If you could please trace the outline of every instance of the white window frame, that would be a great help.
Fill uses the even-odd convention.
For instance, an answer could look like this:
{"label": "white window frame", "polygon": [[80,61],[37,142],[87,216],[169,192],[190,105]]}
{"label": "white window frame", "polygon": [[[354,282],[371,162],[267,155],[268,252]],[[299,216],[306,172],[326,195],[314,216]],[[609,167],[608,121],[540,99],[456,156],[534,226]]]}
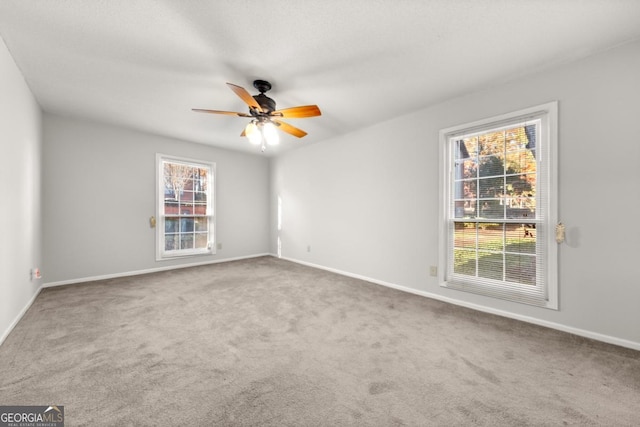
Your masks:
{"label": "white window frame", "polygon": [[[558,106],[556,101],[485,119],[440,130],[440,147],[441,171],[440,199],[442,203],[439,216],[441,226],[439,234],[440,251],[439,260],[439,278],[440,286],[458,291],[462,291],[557,310],[558,306],[558,275],[557,260],[558,244],[555,239],[555,228],[558,223],[557,185],[558,169],[557,163],[558,151]],[[535,119],[540,119],[540,132],[537,136],[536,145],[536,161],[538,165],[538,179],[536,197],[545,197],[545,200],[537,200],[536,216],[535,220],[538,251],[545,258],[536,262],[544,262],[543,274],[538,273],[535,289],[521,285],[516,285],[506,281],[474,280],[473,276],[466,276],[453,273],[453,267],[450,263],[449,251],[454,249],[451,234],[453,220],[455,216],[453,198],[454,193],[453,140],[462,136],[494,129]],[[545,206],[544,212],[540,211],[540,206]]]}
{"label": "white window frame", "polygon": [[[216,253],[216,247],[215,240],[216,236],[215,205],[215,199],[216,193],[214,185],[216,181],[215,175],[216,167],[216,163],[156,153],[156,204],[157,208],[156,235],[156,260],[159,261],[194,256],[211,255]],[[165,250],[165,224],[166,216],[164,210],[164,162],[176,163],[201,168],[208,169],[207,180],[207,186],[208,190],[206,208],[206,216],[208,219],[208,243],[206,248],[194,249]]]}

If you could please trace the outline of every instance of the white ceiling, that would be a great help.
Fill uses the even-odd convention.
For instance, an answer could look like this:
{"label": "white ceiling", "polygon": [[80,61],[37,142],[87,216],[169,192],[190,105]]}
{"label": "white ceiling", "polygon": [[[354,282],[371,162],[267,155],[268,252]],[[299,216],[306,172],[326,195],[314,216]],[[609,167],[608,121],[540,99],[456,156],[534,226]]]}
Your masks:
{"label": "white ceiling", "polygon": [[310,134],[301,140],[281,133],[281,145],[264,153],[271,155],[306,144],[314,143],[451,98],[567,62],[640,38],[640,0],[324,0],[312,1],[274,0],[0,0],[0,33],[41,107],[48,112],[90,119],[190,141],[258,153],[259,149],[238,136],[249,119],[193,113],[191,107],[247,112],[246,106],[224,83],[235,83],[256,94],[251,81],[264,78],[274,85],[268,95],[277,101],[279,109],[316,103],[324,113],[321,117],[287,120]]}

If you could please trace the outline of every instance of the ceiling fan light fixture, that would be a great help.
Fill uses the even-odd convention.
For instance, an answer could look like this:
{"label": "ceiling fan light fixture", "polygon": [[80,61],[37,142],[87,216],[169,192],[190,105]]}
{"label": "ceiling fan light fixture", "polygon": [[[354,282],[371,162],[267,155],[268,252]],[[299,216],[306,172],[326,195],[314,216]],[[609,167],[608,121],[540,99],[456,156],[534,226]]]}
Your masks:
{"label": "ceiling fan light fixture", "polygon": [[277,132],[276,126],[272,123],[268,122],[270,123],[265,123],[262,129],[263,136],[266,141],[268,145],[279,145],[279,136]]}
{"label": "ceiling fan light fixture", "polygon": [[254,122],[252,120],[245,128],[245,134],[249,140],[251,144],[258,145],[260,145],[262,141],[262,136],[260,131]]}
{"label": "ceiling fan light fixture", "polygon": [[264,153],[267,145],[279,145],[279,130],[298,138],[304,137],[308,133],[281,120],[282,119],[316,117],[322,114],[317,105],[307,105],[276,110],[276,102],[264,94],[271,89],[271,84],[263,80],[254,80],[254,87],[261,93],[253,96],[242,87],[228,82],[227,86],[249,107],[249,113],[195,108],[191,110],[198,112],[250,118],[250,123],[246,125],[241,135],[247,137],[251,144],[260,146]]}

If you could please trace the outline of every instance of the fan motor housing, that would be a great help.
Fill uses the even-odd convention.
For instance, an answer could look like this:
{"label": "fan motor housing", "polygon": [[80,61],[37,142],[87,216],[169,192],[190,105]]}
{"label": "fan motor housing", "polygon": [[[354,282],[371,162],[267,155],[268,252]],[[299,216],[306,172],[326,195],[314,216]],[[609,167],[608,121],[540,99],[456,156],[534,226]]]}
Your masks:
{"label": "fan motor housing", "polygon": [[270,90],[272,86],[268,81],[264,80],[254,80],[253,85],[261,94],[253,96],[253,97],[260,106],[264,112],[268,114],[276,110],[276,105],[275,101],[264,94],[266,92]]}
{"label": "fan motor housing", "polygon": [[254,95],[253,97],[260,106],[265,113],[269,113],[275,111],[276,109],[276,105],[275,101],[267,96],[263,93],[258,94],[260,95]]}

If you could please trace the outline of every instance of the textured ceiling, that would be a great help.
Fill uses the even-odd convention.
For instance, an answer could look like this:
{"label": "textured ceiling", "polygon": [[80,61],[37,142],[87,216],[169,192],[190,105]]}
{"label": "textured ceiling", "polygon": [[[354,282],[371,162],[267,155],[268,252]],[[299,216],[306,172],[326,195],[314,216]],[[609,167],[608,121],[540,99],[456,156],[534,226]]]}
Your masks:
{"label": "textured ceiling", "polygon": [[0,33],[41,107],[48,112],[100,121],[185,140],[256,153],[260,150],[238,136],[249,119],[193,113],[191,107],[247,112],[243,103],[224,83],[238,83],[254,95],[253,79],[267,79],[274,85],[268,95],[277,101],[279,109],[316,103],[324,114],[320,117],[287,121],[310,134],[301,140],[284,134],[280,146],[268,149],[265,156],[317,142],[448,99],[576,59],[640,38],[640,0],[325,0],[321,1],[261,0],[206,1],[199,0],[0,0]]}

